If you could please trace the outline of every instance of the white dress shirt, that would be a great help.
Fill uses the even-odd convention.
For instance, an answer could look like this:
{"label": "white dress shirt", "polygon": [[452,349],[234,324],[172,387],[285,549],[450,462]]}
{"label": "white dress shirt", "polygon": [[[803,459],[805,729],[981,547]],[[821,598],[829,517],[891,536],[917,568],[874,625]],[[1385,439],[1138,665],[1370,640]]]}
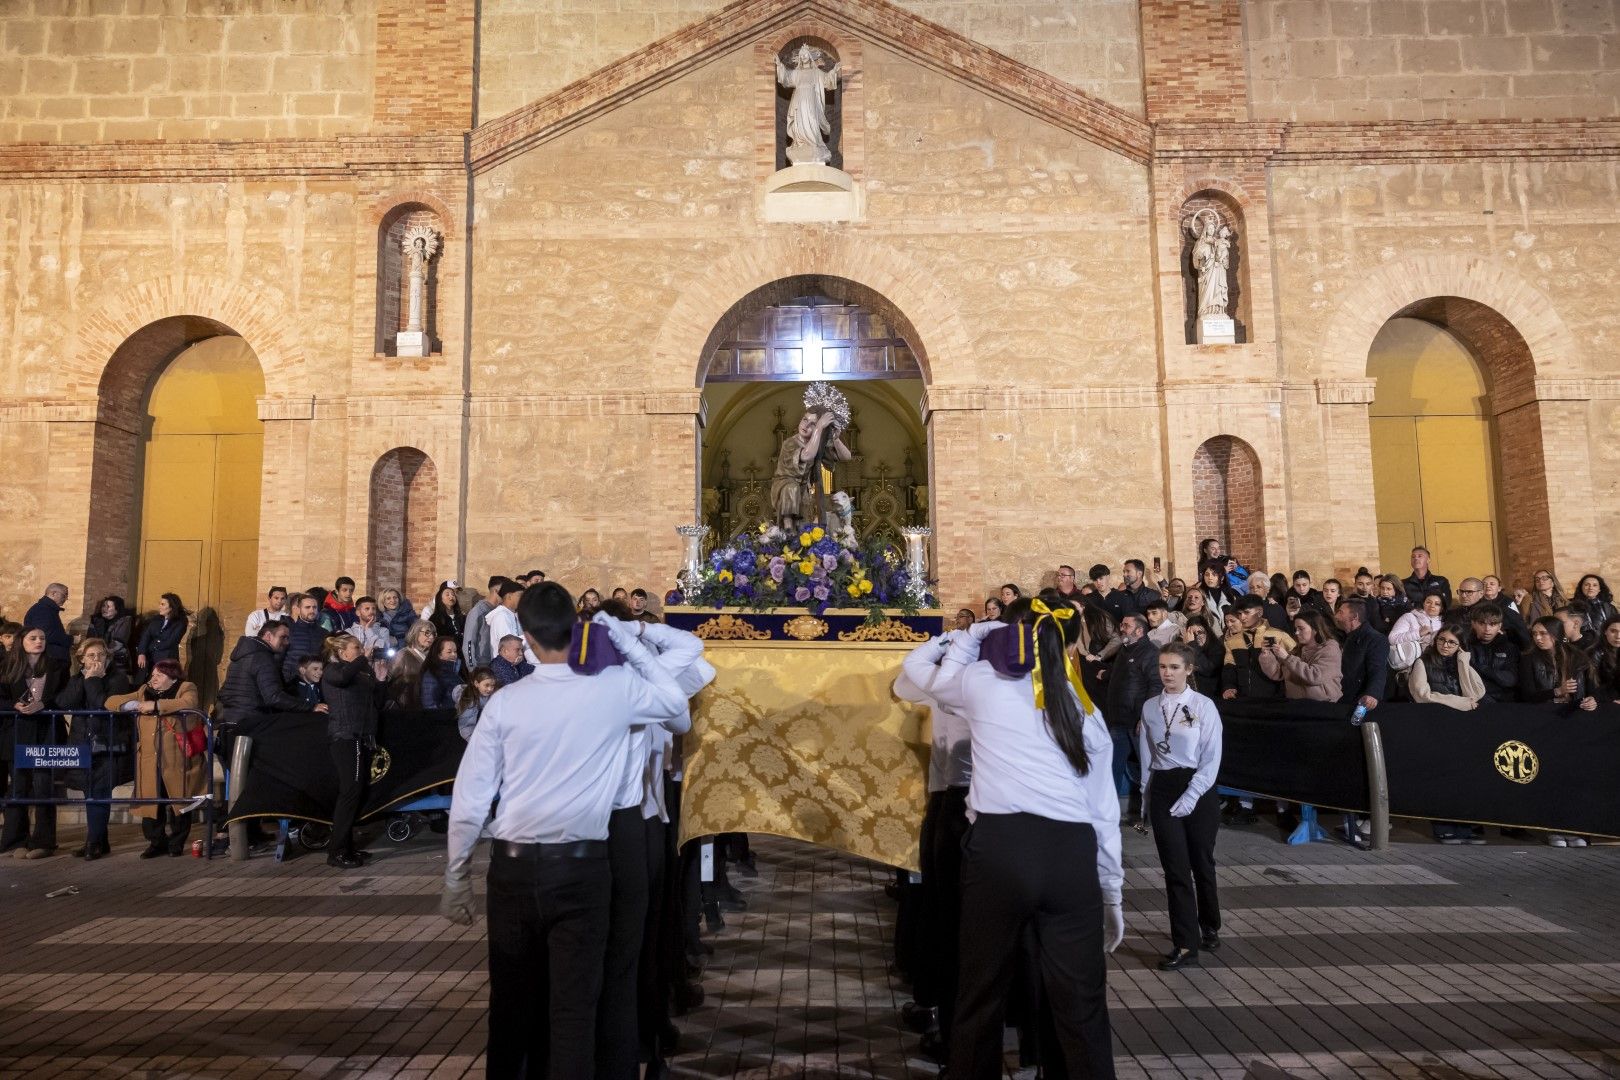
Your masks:
{"label": "white dress shirt", "polygon": [[978,660],[979,642],[971,630],[952,635],[952,644],[929,690],[940,704],[960,712],[968,719],[972,746],[972,775],[967,802],[970,821],[981,813],[1002,814],[1028,813],[1054,820],[1091,824],[1096,832],[1098,876],[1105,904],[1121,903],[1123,879],[1118,797],[1112,777],[1112,739],[1100,714],[1094,709],[1084,714],[1083,739],[1089,763],[1087,774],[1080,776],[1048,730],[1044,713],[1034,706],[1032,674],[1011,678],[999,675],[988,661]]}
{"label": "white dress shirt", "polygon": [[903,700],[929,706],[931,718],[931,743],[928,789],[932,794],[953,787],[968,787],[971,781],[972,763],[970,728],[966,716],[941,704],[930,691],[949,646],[949,637],[940,635],[910,651],[902,663],[902,671],[894,683],[894,693]]}
{"label": "white dress shirt", "polygon": [[[642,641],[655,651],[658,660],[674,677],[688,700],[715,679],[717,671],[702,657],[703,643],[694,634],[661,624],[642,623]],[[691,730],[689,704],[683,727],[677,722],[645,728],[650,742],[650,750],[644,773],[644,795],[641,805],[644,819],[657,818],[666,824],[670,822],[666,797],[664,778],[671,756],[675,735]]]}
{"label": "white dress shirt", "polygon": [[[463,879],[475,844],[485,827],[492,838],[525,843],[557,843],[607,839],[609,818],[633,728],[653,722],[677,721],[685,714],[686,698],[670,673],[635,638],[625,637],[620,650],[627,662],[593,675],[580,675],[563,663],[543,664],[526,677],[503,688],[488,701],[468,743],[456,777],[449,819],[446,878],[452,882]],[[490,817],[491,804],[499,796],[498,811]]]}
{"label": "white dress shirt", "polygon": [[522,641],[526,660],[531,664],[539,666],[538,658],[534,654],[522,629],[516,612],[500,604],[487,613],[484,624],[486,630],[490,658],[497,657],[500,652],[499,646],[502,638],[509,635],[518,637]]}
{"label": "white dress shirt", "polygon": [[1141,790],[1146,794],[1153,771],[1188,768],[1196,770],[1183,796],[1193,803],[1215,784],[1219,771],[1222,748],[1222,725],[1218,710],[1213,700],[1189,687],[1176,696],[1162,693],[1144,703],[1138,734],[1139,758],[1149,766],[1142,771]]}
{"label": "white dress shirt", "polygon": [[[664,738],[690,731],[691,721],[687,694],[683,699],[680,717],[657,724],[664,734],[655,733],[652,717],[643,725],[632,730],[613,804],[613,810],[641,807],[645,815],[651,784],[650,772],[654,756],[658,757],[658,768],[661,775]],[[703,643],[695,635],[669,627],[660,627],[667,633],[647,634],[648,624],[635,621],[618,624],[624,633],[641,638],[652,654],[654,662],[661,667],[681,686],[681,674],[701,658]]]}
{"label": "white dress shirt", "polygon": [[272,612],[265,608],[260,608],[250,613],[246,620],[244,631],[246,637],[256,637],[264,625],[270,621],[288,621],[289,615],[288,611]]}

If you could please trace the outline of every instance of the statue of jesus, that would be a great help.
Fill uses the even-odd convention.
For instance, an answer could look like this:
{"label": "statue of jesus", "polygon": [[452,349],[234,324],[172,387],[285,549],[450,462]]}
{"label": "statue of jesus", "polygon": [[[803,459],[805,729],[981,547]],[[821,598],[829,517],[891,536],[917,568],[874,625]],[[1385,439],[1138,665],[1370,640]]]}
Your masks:
{"label": "statue of jesus", "polygon": [[826,71],[819,66],[824,53],[805,43],[793,53],[792,68],[785,65],[779,56],[776,60],[776,76],[780,85],[792,91],[787,111],[786,126],[789,143],[786,153],[791,164],[827,164],[832,157],[828,142],[832,129],[827,110],[825,94],[838,88],[841,77],[841,63],[835,63]]}

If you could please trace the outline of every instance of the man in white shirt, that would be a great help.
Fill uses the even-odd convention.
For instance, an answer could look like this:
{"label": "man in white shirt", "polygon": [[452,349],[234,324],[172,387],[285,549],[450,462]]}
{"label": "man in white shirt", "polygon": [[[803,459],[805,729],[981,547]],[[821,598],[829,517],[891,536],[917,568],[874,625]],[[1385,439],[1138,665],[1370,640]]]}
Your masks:
{"label": "man in white shirt", "polygon": [[288,619],[288,613],[285,609],[288,592],[284,586],[271,586],[267,593],[267,606],[250,613],[246,620],[244,634],[247,638],[257,638],[259,630],[269,621],[284,621]]}
{"label": "man in white shirt", "polygon": [[511,580],[503,580],[495,590],[499,603],[486,614],[483,624],[485,633],[487,654],[490,659],[482,662],[486,664],[500,653],[500,643],[506,636],[520,636],[522,632],[517,614],[517,608],[525,589]]}
{"label": "man in white shirt", "polygon": [[501,690],[487,704],[466,748],[455,782],[447,839],[447,866],[441,912],[451,921],[470,926],[475,913],[469,862],[481,832],[492,838],[488,885],[490,1014],[487,1066],[489,1077],[536,1075],[584,1080],[595,1075],[597,1002],[602,986],[612,884],[608,852],[608,826],[635,726],[681,720],[687,701],[677,682],[625,624],[601,615],[599,623],[625,661],[593,675],[576,673],[567,663],[575,618],[573,598],[557,583],[546,583],[525,593],[517,614],[539,666],[528,677]]}

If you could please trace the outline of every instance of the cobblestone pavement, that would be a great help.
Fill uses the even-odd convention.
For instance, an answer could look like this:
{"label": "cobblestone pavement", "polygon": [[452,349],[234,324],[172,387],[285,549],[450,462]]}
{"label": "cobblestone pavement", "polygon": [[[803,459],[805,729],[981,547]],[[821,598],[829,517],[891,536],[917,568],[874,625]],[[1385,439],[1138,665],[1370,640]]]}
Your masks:
{"label": "cobblestone pavement", "polygon": [[[1162,974],[1151,965],[1167,947],[1164,897],[1150,840],[1126,833],[1128,937],[1110,965],[1111,1008],[1121,1077],[1438,1077],[1620,1077],[1620,848],[1556,849],[1494,839],[1488,847],[1438,847],[1413,830],[1400,830],[1390,851],[1371,855],[1328,843],[1288,848],[1263,825],[1223,831],[1219,851],[1227,926],[1222,949],[1195,972]],[[372,867],[342,874],[309,855],[285,862],[134,858],[141,841],[115,832],[115,856],[89,865],[66,857],[0,863],[0,1077],[454,1077],[481,1074],[485,997],[483,927],[456,928],[435,916],[442,841],[429,833],[399,846],[377,837]],[[896,1018],[907,993],[888,974],[894,913],[883,868],[803,845],[758,839],[759,877],[734,880],[749,894],[749,910],[727,915],[704,979],[707,1003],[678,1021],[683,1033],[677,1077],[933,1076]],[[73,884],[76,895],[45,896]]]}

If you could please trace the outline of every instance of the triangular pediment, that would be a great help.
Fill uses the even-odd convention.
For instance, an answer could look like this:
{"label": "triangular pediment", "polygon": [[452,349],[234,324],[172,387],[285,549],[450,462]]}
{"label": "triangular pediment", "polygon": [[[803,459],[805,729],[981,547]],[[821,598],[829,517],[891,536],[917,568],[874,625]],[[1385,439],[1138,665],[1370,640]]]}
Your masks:
{"label": "triangular pediment", "polygon": [[469,159],[474,172],[484,171],[666,84],[724,54],[802,24],[826,26],[889,49],[1097,145],[1144,164],[1152,154],[1152,133],[1148,123],[1059,79],[884,0],[737,0],[714,14],[639,49],[546,96],[475,128],[469,136]]}

